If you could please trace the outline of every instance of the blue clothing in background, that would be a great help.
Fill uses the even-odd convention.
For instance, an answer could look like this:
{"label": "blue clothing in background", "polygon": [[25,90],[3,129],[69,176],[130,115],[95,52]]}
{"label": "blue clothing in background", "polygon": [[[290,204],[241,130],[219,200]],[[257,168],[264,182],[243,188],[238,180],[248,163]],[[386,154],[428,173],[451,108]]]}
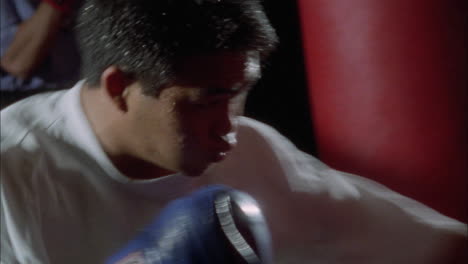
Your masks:
{"label": "blue clothing in background", "polygon": [[[10,75],[2,70],[0,88],[1,91],[28,91],[38,89],[57,89],[64,88],[75,82],[79,77],[80,59],[72,25],[71,23],[67,28],[65,27],[59,32],[53,44],[54,46],[50,48],[48,55],[28,79],[23,80]],[[20,24],[32,16],[41,0],[0,0],[0,54],[2,57],[13,40],[16,32]]]}

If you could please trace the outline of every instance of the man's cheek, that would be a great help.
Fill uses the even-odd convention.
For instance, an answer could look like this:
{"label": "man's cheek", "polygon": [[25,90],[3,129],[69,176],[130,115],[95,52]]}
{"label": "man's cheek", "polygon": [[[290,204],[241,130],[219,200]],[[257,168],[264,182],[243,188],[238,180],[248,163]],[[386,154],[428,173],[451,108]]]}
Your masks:
{"label": "man's cheek", "polygon": [[193,141],[197,141],[209,134],[210,128],[210,118],[206,116],[198,115],[191,115],[187,121],[184,125],[183,132],[185,136]]}

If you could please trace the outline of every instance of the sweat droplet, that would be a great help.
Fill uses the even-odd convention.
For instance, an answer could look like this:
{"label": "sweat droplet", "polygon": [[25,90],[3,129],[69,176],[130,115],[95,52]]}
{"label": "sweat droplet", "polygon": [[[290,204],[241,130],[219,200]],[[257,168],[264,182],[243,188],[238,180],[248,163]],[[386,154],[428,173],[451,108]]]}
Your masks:
{"label": "sweat droplet", "polygon": [[167,111],[169,113],[173,113],[175,110],[176,106],[176,102],[175,101],[171,103],[170,106]]}
{"label": "sweat droplet", "polygon": [[177,137],[177,142],[180,144],[184,144],[182,143],[186,142],[186,136],[185,135],[181,135]]}
{"label": "sweat droplet", "polygon": [[237,133],[235,132],[231,132],[221,137],[225,140],[225,141],[232,145],[237,143]]}

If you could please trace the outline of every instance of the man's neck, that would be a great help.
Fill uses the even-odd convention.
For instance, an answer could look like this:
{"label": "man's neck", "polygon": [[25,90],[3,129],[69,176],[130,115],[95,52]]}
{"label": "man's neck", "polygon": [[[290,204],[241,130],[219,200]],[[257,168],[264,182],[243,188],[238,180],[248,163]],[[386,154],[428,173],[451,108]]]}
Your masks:
{"label": "man's neck", "polygon": [[164,169],[144,160],[134,158],[130,156],[124,155],[115,155],[113,156],[109,156],[112,162],[122,174],[132,179],[141,180],[158,178],[170,175],[175,173],[175,172]]}

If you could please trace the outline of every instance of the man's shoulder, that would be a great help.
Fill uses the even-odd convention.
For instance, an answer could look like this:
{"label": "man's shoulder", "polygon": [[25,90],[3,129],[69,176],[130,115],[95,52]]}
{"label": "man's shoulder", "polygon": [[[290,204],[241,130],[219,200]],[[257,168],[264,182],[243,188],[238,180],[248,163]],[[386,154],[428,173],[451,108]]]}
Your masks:
{"label": "man's shoulder", "polygon": [[62,116],[62,112],[58,105],[59,105],[60,99],[63,95],[65,91],[56,91],[32,96],[22,100],[6,108],[0,112],[0,118],[1,124],[0,128],[1,144],[1,149],[2,155],[10,148],[21,145],[24,140],[34,131],[45,131]]}
{"label": "man's shoulder", "polygon": [[39,94],[22,100],[6,108],[0,112],[1,116],[1,125],[0,129],[1,143],[0,167],[2,182],[2,188],[14,188],[11,186],[22,186],[21,188],[25,190],[31,190],[35,173],[44,169],[44,166],[50,166],[53,157],[50,151],[57,147],[57,137],[63,134],[63,129],[60,124],[65,120],[63,110],[63,105],[61,99],[65,91],[58,91],[49,93]]}
{"label": "man's shoulder", "polygon": [[282,136],[276,129],[271,126],[267,124],[257,120],[249,117],[242,116],[238,118],[239,126],[239,133],[243,134],[256,135],[262,137],[273,137],[278,136],[282,137]]}
{"label": "man's shoulder", "polygon": [[292,142],[273,127],[267,124],[257,120],[247,117],[239,117],[239,144],[258,145],[263,145],[270,149],[278,149],[285,148],[291,150],[296,149],[296,146]]}

